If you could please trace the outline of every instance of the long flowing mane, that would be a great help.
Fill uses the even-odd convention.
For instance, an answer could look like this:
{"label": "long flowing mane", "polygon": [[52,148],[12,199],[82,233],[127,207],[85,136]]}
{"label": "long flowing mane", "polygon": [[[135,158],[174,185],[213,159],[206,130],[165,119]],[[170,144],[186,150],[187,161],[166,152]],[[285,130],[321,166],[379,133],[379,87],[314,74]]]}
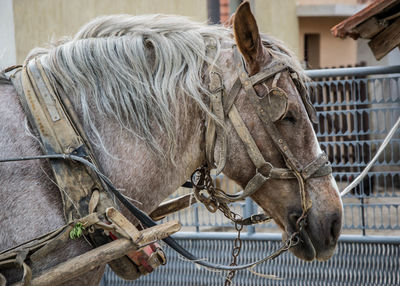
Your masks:
{"label": "long flowing mane", "polygon": [[[100,137],[93,121],[93,111],[107,118],[113,118],[118,121],[121,127],[127,130],[157,150],[161,151],[152,132],[156,129],[163,131],[172,150],[176,144],[176,124],[174,115],[180,109],[185,108],[185,104],[178,104],[178,95],[183,94],[185,98],[192,98],[206,113],[210,114],[203,95],[208,95],[203,78],[205,64],[213,64],[223,48],[222,43],[227,43],[226,47],[231,48],[233,41],[231,29],[194,22],[179,16],[155,15],[135,16],[125,15],[102,16],[88,23],[72,38],[64,39],[46,49],[41,48],[31,51],[28,59],[41,56],[43,66],[54,85],[60,86],[65,93],[76,97],[75,101],[79,101],[83,114],[84,123],[92,132],[96,143],[102,145]],[[301,73],[297,60],[293,60],[292,54],[279,41],[266,37],[277,49],[271,49],[271,54]],[[215,50],[211,55],[207,52],[210,48]]]}

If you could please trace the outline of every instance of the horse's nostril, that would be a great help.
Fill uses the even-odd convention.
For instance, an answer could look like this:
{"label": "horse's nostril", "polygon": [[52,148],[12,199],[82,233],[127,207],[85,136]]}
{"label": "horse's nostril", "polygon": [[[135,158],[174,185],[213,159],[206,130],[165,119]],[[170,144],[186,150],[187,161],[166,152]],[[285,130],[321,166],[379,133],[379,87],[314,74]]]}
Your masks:
{"label": "horse's nostril", "polygon": [[327,226],[329,227],[330,233],[329,231],[330,236],[325,239],[327,239],[326,244],[329,245],[336,244],[336,242],[340,234],[341,226],[341,218],[335,213],[327,216],[328,224]]}
{"label": "horse's nostril", "polygon": [[299,212],[291,212],[293,213],[289,214],[288,219],[289,217],[289,221],[291,225],[295,230],[296,228],[296,226],[297,222],[301,216],[301,213]]}
{"label": "horse's nostril", "polygon": [[332,220],[331,229],[331,237],[333,241],[336,241],[338,238],[340,233],[341,227],[341,220],[335,215],[337,217]]}

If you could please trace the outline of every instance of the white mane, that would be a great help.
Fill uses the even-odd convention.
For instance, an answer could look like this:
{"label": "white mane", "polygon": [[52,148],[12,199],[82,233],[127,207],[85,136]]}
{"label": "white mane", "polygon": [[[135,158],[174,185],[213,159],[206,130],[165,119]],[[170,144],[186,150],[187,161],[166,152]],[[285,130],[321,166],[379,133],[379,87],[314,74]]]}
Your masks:
{"label": "white mane", "polygon": [[[127,15],[116,15],[97,18],[86,25],[72,38],[63,40],[47,49],[38,48],[30,52],[28,59],[42,55],[42,63],[50,79],[61,87],[65,93],[78,97],[83,113],[84,124],[92,130],[97,143],[102,144],[94,123],[92,113],[99,113],[106,118],[114,118],[121,126],[160,152],[166,150],[160,150],[153,135],[154,129],[162,130],[165,134],[171,149],[176,145],[174,114],[180,108],[185,108],[185,104],[178,106],[177,94],[183,94],[192,99],[209,115],[209,109],[204,102],[204,95],[208,93],[202,79],[205,63],[213,63],[220,53],[222,41],[233,42],[230,30],[219,26],[212,26],[191,21],[184,17],[160,15],[133,16]],[[296,65],[289,55],[282,54],[277,56],[290,65]],[[215,58],[211,58],[206,52],[210,46],[215,47]],[[281,48],[280,43],[268,37],[268,39]]]}

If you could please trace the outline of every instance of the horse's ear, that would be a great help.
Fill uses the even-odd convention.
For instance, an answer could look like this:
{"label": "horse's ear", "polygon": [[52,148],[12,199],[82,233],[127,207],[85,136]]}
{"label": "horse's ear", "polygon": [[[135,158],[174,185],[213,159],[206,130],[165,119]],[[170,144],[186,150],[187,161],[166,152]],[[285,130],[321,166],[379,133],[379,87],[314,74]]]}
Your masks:
{"label": "horse's ear", "polygon": [[263,62],[264,58],[263,48],[261,39],[256,21],[251,11],[249,2],[243,2],[237,9],[233,21],[233,29],[236,42],[239,49],[246,61],[249,71],[249,75],[257,73],[260,69],[260,64]]}

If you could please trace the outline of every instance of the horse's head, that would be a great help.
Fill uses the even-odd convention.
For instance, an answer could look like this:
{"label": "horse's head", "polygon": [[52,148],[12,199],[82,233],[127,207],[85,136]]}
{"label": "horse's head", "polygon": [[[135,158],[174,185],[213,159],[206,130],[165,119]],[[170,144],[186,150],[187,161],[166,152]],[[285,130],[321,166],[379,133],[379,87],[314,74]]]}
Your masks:
{"label": "horse's head", "polygon": [[[237,46],[231,51],[223,52],[219,60],[223,83],[229,97],[234,97],[234,103],[231,108],[225,101],[224,108],[230,108],[229,114],[225,119],[227,136],[226,161],[223,169],[223,173],[240,184],[243,188],[252,189],[251,196],[278,224],[286,237],[298,232],[300,240],[296,246],[291,249],[296,256],[305,260],[319,259],[324,260],[332,256],[339,236],[342,220],[342,205],[337,186],[331,174],[331,170],[326,157],[319,147],[310,118],[315,117],[315,112],[302,88],[299,72],[277,58],[275,53],[282,53],[262,41],[255,19],[250,10],[249,4],[245,2],[238,8],[233,21],[233,29]],[[215,150],[214,155],[217,164],[222,160]],[[221,150],[220,146],[224,140],[217,140],[216,150]],[[254,139],[255,146],[248,142],[248,135]],[[240,126],[241,119],[248,131],[244,131]],[[263,175],[256,178],[256,174]]]}

